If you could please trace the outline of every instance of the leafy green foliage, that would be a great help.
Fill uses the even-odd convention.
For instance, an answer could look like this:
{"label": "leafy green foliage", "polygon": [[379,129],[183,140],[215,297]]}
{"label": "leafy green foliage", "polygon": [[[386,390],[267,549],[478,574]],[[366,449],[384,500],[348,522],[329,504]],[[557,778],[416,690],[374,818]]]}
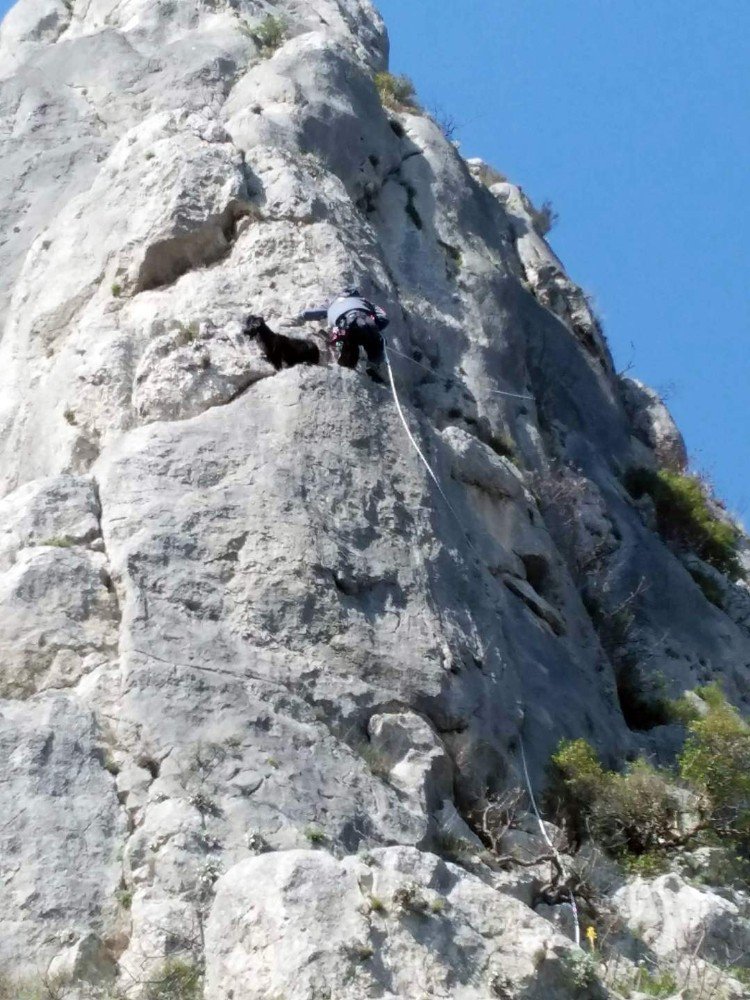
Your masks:
{"label": "leafy green foliage", "polygon": [[570,986],[577,991],[584,990],[589,990],[599,982],[596,960],[593,955],[587,952],[579,952],[569,951],[564,954],[563,958],[567,978]]}
{"label": "leafy green foliage", "polygon": [[[630,764],[622,774],[604,769],[594,749],[584,739],[562,741],[551,759],[553,771],[549,797],[560,821],[579,839],[590,836],[609,852],[619,857],[629,871],[646,876],[657,874],[668,864],[670,852],[690,839],[721,847],[738,873],[750,855],[750,726],[729,702],[718,684],[710,684],[679,700],[671,703],[672,719],[688,726],[688,736],[679,759],[679,776],[640,759]],[[695,793],[690,810],[697,814],[693,829],[686,832],[680,824],[682,810],[677,781]]]}
{"label": "leafy green foliage", "polygon": [[662,970],[658,969],[650,970],[643,966],[635,971],[633,975],[626,980],[621,980],[615,983],[616,989],[625,996],[630,996],[633,991],[655,998],[665,998],[673,996],[677,990],[679,985],[673,972],[669,970]]}
{"label": "leafy green foliage", "polygon": [[719,685],[709,685],[696,691],[709,708],[706,714],[689,722],[689,735],[679,760],[681,776],[705,797],[708,812],[717,830],[740,837],[742,841],[750,844],[750,727],[728,701]]}
{"label": "leafy green foliage", "polygon": [[625,479],[625,486],[633,497],[637,499],[649,494],[655,505],[658,530],[666,540],[691,551],[733,579],[741,578],[743,573],[738,554],[739,530],[731,524],[719,519],[711,509],[709,492],[703,481],[696,475],[683,475],[665,470],[654,471],[642,468],[630,470]]}
{"label": "leafy green foliage", "polygon": [[256,27],[251,30],[251,36],[258,46],[262,54],[266,56],[273,54],[284,42],[287,32],[287,26],[283,19],[269,15]]}
{"label": "leafy green foliage", "polygon": [[663,998],[672,996],[678,990],[678,983],[674,974],[668,970],[657,970],[653,972],[642,968],[637,976],[636,987],[640,992],[652,997]]}
{"label": "leafy green foliage", "polygon": [[666,776],[643,760],[636,761],[622,774],[605,770],[592,747],[584,740],[562,741],[552,760],[557,773],[553,790],[558,810],[570,827],[572,818],[578,835],[588,832],[606,849],[612,853],[638,856],[658,851],[673,838],[679,812],[679,804]]}
{"label": "leafy green foliage", "polygon": [[743,985],[750,987],[750,968],[748,968],[737,966],[732,966],[725,971],[733,978]]}
{"label": "leafy green foliage", "polygon": [[383,71],[375,74],[374,81],[383,105],[394,110],[409,109],[418,109],[414,84],[408,76],[396,75]]}
{"label": "leafy green foliage", "polygon": [[143,994],[144,1000],[199,1000],[202,994],[202,975],[199,969],[194,963],[181,959],[169,959],[164,965],[150,980]]}
{"label": "leafy green foliage", "polygon": [[619,859],[624,869],[628,874],[645,878],[653,878],[665,873],[669,870],[669,854],[665,851],[647,851],[641,855],[627,854],[621,854]]}

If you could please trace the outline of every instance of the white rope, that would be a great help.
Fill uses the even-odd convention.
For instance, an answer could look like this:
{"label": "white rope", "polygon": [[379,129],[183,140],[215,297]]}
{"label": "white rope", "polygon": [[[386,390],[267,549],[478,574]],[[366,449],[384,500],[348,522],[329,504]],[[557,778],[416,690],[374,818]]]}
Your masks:
{"label": "white rope", "polygon": [[[461,527],[471,549],[479,557],[479,553],[467,535],[460,517],[448,498],[429,462],[412,433],[404,414],[398,395],[389,356],[392,349],[385,347],[385,359],[393,398],[399,416],[409,439],[448,508]],[[523,741],[519,732],[519,743],[524,777],[531,805],[542,836],[556,860],[561,874],[565,878],[565,867],[560,854],[548,834],[537,805],[528,769]],[[575,942],[580,948],[580,927],[578,910],[573,890],[569,888],[570,905],[573,913]]]}
{"label": "white rope", "polygon": [[385,358],[391,390],[396,408],[407,435],[411,443],[425,467],[446,505],[461,528],[469,546],[475,555],[479,556],[479,552],[473,544],[464,527],[463,522],[444,490],[438,478],[411,431],[404,414],[398,395],[389,356],[391,348],[385,347]]}
{"label": "white rope", "polygon": [[[554,855],[563,876],[565,875],[565,867],[560,854],[547,832],[544,822],[538,809],[531,782],[527,765],[523,739],[519,732],[519,743],[524,776],[531,805],[543,838]],[[573,890],[569,889],[570,904],[574,919],[574,932],[576,945],[580,947],[580,928],[578,910]]]}
{"label": "white rope", "polygon": [[[454,376],[439,373],[430,368],[413,358],[390,347],[387,349],[392,353],[401,357],[424,370],[436,378],[448,380],[460,385],[460,380]],[[489,393],[523,400],[534,401],[534,397],[530,395],[521,394],[498,390],[491,390],[485,390]]]}

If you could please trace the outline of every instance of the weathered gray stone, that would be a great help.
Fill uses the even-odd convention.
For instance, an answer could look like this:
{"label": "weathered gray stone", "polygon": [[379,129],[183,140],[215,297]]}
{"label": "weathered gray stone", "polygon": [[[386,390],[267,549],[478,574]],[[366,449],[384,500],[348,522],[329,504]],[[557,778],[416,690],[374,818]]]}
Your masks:
{"label": "weathered gray stone", "polygon": [[0,787],[0,833],[2,934],[0,938],[0,966],[34,975],[66,947],[93,933],[103,939],[116,932],[116,890],[120,882],[121,866],[116,855],[125,835],[125,820],[118,804],[112,775],[106,770],[102,735],[90,713],[81,708],[73,697],[55,695],[26,702],[0,702],[0,750],[6,768]]}
{"label": "weathered gray stone", "polygon": [[[519,737],[523,737],[533,784],[542,787],[551,749],[565,736],[587,736],[609,761],[667,746],[678,726],[646,732],[617,699],[622,670],[601,625],[626,608],[633,622],[621,645],[676,694],[718,677],[737,705],[746,699],[750,645],[741,586],[727,583],[725,611],[708,603],[680,558],[667,549],[621,485],[625,469],[654,461],[654,443],[625,405],[597,319],[539,232],[538,218],[521,189],[464,160],[427,114],[382,107],[372,73],[388,66],[386,30],[368,0],[185,2],[169,6],[146,0],[19,0],[0,30],[0,686],[3,744],[13,765],[0,789],[4,830],[0,960],[13,973],[53,959],[66,975],[96,975],[98,949],[117,960],[120,985],[131,989],[173,957],[207,963],[210,990],[303,991],[326,978],[345,997],[369,985],[386,996],[422,996],[430,983],[448,996],[568,997],[569,945],[530,911],[541,875],[493,870],[466,819],[477,804],[520,782]],[[404,415],[440,483],[439,490],[406,437],[388,388],[339,367],[321,338],[322,365],[276,372],[240,332],[243,316],[262,313],[274,329],[315,337],[294,318],[351,281],[388,309],[390,358]],[[478,874],[469,876],[424,852],[458,845]],[[362,913],[359,883],[394,900],[383,918]],[[270,14],[283,20],[276,49],[255,38]],[[245,902],[257,907],[257,926],[238,919]],[[285,912],[291,922],[280,944],[273,923]],[[374,875],[357,850],[380,858]],[[370,920],[373,941],[356,947]]]}
{"label": "weathered gray stone", "polygon": [[687,964],[696,956],[722,966],[748,963],[750,955],[750,919],[743,915],[738,905],[711,892],[693,887],[673,873],[651,880],[635,879],[618,890],[612,898],[614,906],[629,928],[659,957],[675,964]]}
{"label": "weathered gray stone", "polygon": [[625,407],[632,422],[634,433],[653,450],[660,465],[679,472],[684,471],[688,462],[687,451],[684,440],[665,404],[658,394],[636,379],[621,377],[620,382],[622,389]]}
{"label": "weathered gray stone", "polygon": [[390,848],[373,852],[369,865],[354,857],[339,862],[322,852],[293,852],[265,855],[237,866],[220,879],[207,930],[208,963],[206,997],[210,1000],[224,1000],[240,994],[251,1000],[280,993],[294,1000],[325,989],[340,998],[359,998],[375,991],[382,997],[419,998],[434,991],[447,991],[457,999],[520,995],[547,1000],[571,997],[570,976],[565,960],[573,946],[524,905],[489,888],[477,878],[430,855],[403,848]]}

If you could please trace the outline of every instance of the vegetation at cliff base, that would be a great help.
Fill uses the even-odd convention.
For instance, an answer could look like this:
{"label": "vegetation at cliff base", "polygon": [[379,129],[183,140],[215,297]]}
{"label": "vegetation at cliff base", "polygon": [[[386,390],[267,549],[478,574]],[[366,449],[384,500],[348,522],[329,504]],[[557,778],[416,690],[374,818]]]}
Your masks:
{"label": "vegetation at cliff base", "polygon": [[739,838],[747,850],[750,846],[750,727],[725,697],[718,685],[710,685],[700,689],[698,693],[709,709],[705,715],[697,716],[688,722],[689,735],[679,759],[680,775],[703,799],[705,811],[713,828],[723,835]]}
{"label": "vegetation at cliff base", "polygon": [[635,761],[622,773],[605,770],[594,749],[583,739],[561,742],[552,759],[555,775],[551,793],[559,816],[579,840],[588,835],[610,853],[640,856],[662,848],[672,840],[679,815],[679,801],[666,775],[643,760]]}
{"label": "vegetation at cliff base", "polygon": [[551,758],[553,775],[549,796],[558,818],[577,840],[589,836],[604,849],[626,861],[628,867],[641,874],[652,874],[670,851],[692,841],[724,844],[741,856],[750,855],[750,728],[716,684],[697,690],[697,709],[687,700],[676,703],[675,718],[687,724],[688,734],[675,770],[656,767],[640,758],[620,773],[605,769],[594,749],[583,739],[562,741]]}

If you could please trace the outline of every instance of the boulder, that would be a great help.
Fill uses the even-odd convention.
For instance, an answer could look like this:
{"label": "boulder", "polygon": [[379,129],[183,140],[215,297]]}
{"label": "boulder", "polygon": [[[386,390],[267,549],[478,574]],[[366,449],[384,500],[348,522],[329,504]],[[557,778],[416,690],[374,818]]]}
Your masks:
{"label": "boulder", "polygon": [[[332,996],[354,1000],[373,993],[386,998],[418,998],[435,991],[447,991],[458,1000],[522,995],[530,1000],[562,1000],[572,997],[569,964],[576,951],[568,941],[516,899],[502,895],[462,869],[414,849],[394,847],[371,852],[367,859],[352,857],[339,861],[322,852],[291,852],[268,854],[242,863],[220,879],[206,932],[209,959],[206,972],[206,1000],[226,1000],[241,995],[249,1000],[280,994],[294,1000],[328,989]],[[591,997],[604,995],[593,988]]]}

